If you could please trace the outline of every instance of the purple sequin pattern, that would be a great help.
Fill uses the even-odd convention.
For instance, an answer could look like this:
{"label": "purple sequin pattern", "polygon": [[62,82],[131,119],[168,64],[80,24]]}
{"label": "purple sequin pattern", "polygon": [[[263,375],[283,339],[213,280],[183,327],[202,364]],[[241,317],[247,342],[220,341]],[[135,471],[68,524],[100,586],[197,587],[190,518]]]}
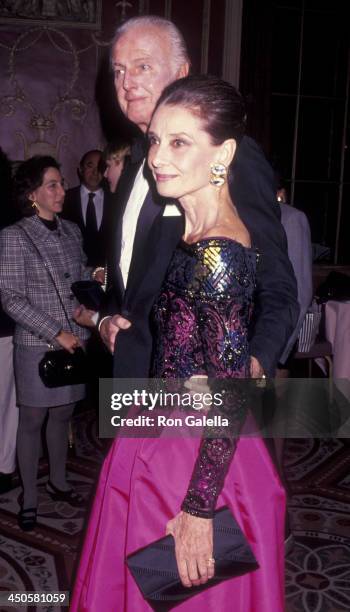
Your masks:
{"label": "purple sequin pattern", "polygon": [[[244,378],[249,377],[249,350],[247,332],[252,310],[258,255],[254,249],[247,248],[233,240],[222,238],[208,238],[189,245],[181,241],[172,259],[158,299],[154,308],[154,322],[156,326],[156,339],[153,363],[153,376],[159,378],[185,378],[198,374],[206,374],[213,379]],[[218,496],[221,490],[236,447],[237,435],[233,434],[228,437],[223,437],[203,438],[188,490],[181,509],[192,514],[208,518],[212,517]],[[235,431],[239,431],[239,421],[243,412],[243,400],[237,393],[233,419],[236,424]],[[229,407],[232,412],[232,400]]]}

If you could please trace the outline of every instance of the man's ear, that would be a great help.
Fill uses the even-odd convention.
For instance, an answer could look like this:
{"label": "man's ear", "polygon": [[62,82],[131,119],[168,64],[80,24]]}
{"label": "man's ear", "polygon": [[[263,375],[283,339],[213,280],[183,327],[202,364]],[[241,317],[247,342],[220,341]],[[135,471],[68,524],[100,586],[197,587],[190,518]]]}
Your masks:
{"label": "man's ear", "polygon": [[223,164],[227,167],[230,165],[234,157],[236,150],[236,140],[231,138],[224,141],[220,146],[216,161]]}
{"label": "man's ear", "polygon": [[179,79],[188,76],[190,68],[190,66],[189,62],[186,62],[181,65],[176,74],[176,79]]}

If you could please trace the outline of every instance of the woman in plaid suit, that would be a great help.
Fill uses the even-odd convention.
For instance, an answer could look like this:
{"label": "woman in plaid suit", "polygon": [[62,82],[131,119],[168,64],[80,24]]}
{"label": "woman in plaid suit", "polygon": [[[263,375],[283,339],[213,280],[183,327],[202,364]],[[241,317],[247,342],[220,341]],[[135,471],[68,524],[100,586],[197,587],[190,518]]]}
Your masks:
{"label": "woman in plaid suit", "polygon": [[[17,445],[18,463],[23,485],[23,494],[20,501],[21,507],[18,517],[20,527],[28,531],[36,527],[38,496],[36,483],[40,446],[41,427],[47,417],[46,437],[50,464],[50,479],[46,486],[48,492],[54,500],[66,501],[73,506],[80,506],[84,499],[67,484],[65,466],[67,453],[68,425],[76,402],[84,397],[84,385],[74,385],[55,388],[46,388],[38,375],[38,364],[50,345],[72,352],[87,340],[89,332],[74,322],[73,315],[78,304],[70,290],[72,282],[90,278],[90,270],[85,267],[86,257],[83,251],[80,231],[75,224],[56,217],[62,209],[65,193],[58,163],[51,156],[36,156],[22,163],[15,177],[15,188],[16,200],[22,212],[22,220],[0,232],[0,294],[3,307],[16,323],[14,338],[14,359],[17,399],[20,411]],[[70,327],[55,289],[51,274],[70,320]]]}

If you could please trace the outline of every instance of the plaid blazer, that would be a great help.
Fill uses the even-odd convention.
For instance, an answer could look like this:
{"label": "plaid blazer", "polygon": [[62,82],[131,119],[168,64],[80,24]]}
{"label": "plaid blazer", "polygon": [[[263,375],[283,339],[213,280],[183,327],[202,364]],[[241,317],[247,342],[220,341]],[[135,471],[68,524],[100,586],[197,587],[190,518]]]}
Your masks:
{"label": "plaid blazer", "polygon": [[[57,218],[57,230],[50,231],[36,215],[22,219],[15,224],[0,231],[0,295],[3,308],[16,322],[14,337],[15,344],[30,346],[38,346],[50,343],[57,345],[53,338],[62,330],[71,331],[51,278],[47,270],[51,272],[68,315],[74,333],[82,340],[89,338],[89,331],[77,325],[72,319],[72,314],[78,303],[70,289],[72,282],[91,278],[91,269],[86,267],[86,257],[82,248],[82,238],[79,228],[73,223]],[[39,255],[31,241],[33,241],[43,259]]]}

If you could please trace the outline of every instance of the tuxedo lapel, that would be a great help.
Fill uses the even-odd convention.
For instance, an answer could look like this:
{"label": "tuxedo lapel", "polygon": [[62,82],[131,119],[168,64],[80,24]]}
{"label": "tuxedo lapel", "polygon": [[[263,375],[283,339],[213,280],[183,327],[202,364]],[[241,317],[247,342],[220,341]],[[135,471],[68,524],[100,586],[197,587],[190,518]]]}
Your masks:
{"label": "tuxedo lapel", "polygon": [[116,249],[117,260],[119,263],[120,257],[122,234],[122,229],[123,217],[137,174],[140,168],[142,162],[140,163],[130,164],[126,173],[125,174],[123,182],[120,187],[120,192],[118,189],[118,198],[119,202],[117,220],[116,235],[117,251]]}
{"label": "tuxedo lapel", "polygon": [[108,259],[108,273],[113,280],[112,284],[114,285],[116,292],[120,300],[124,294],[125,289],[120,271],[119,264],[121,252],[122,232],[123,215],[133,187],[136,176],[142,162],[130,163],[123,173],[118,184],[117,191],[115,195],[115,208],[112,215],[112,225],[110,249],[110,255]]}
{"label": "tuxedo lapel", "polygon": [[111,267],[113,282],[120,303],[121,311],[132,313],[140,291],[140,287],[147,287],[151,292],[153,286],[158,291],[159,279],[163,279],[171,256],[183,232],[183,217],[164,217],[164,203],[154,189],[153,180],[147,167],[144,168],[145,177],[150,186],[141,208],[137,223],[127,284],[125,289],[119,266],[122,239],[123,217],[136,177],[144,158],[130,163],[123,173],[117,188],[118,211],[115,217],[113,232]]}
{"label": "tuxedo lapel", "polygon": [[113,204],[112,199],[112,194],[108,193],[103,188],[103,196],[102,217],[99,232],[100,236],[104,239],[108,233],[109,229],[109,225],[111,218],[111,212],[110,210]]}
{"label": "tuxedo lapel", "polygon": [[117,199],[118,197],[120,216],[122,217],[124,213],[127,204],[138,172],[143,162],[143,160],[134,163],[130,162],[125,170],[122,174],[117,188]]}
{"label": "tuxedo lapel", "polygon": [[136,289],[148,268],[150,264],[150,259],[157,242],[156,235],[151,240],[150,236],[152,232],[153,226],[157,218],[162,216],[163,212],[163,206],[153,200],[152,193],[149,189],[141,209],[137,224],[133,247],[133,252],[128,276],[127,291],[128,295]]}
{"label": "tuxedo lapel", "polygon": [[153,202],[151,192],[149,192],[144,205],[148,204],[148,212],[144,211],[145,223],[142,223],[141,212],[137,232],[135,238],[133,255],[129,273],[124,303],[126,310],[132,313],[134,304],[138,302],[137,297],[145,292],[156,296],[161,283],[165,276],[172,255],[184,231],[184,220],[182,216],[164,217],[164,205]]}

